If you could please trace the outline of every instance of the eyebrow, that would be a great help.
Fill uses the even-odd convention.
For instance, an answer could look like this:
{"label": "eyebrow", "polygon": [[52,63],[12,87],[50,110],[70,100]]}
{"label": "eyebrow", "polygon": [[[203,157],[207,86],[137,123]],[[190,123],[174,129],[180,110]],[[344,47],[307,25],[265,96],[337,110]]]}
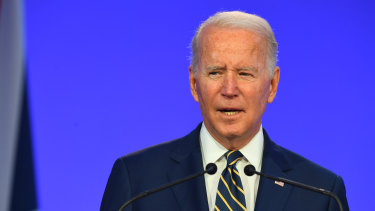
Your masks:
{"label": "eyebrow", "polygon": [[249,66],[245,67],[241,67],[236,69],[240,71],[242,70],[246,70],[251,71],[258,72],[258,69],[254,67]]}
{"label": "eyebrow", "polygon": [[[225,65],[221,66],[217,65],[212,65],[214,66],[210,66],[206,67],[206,70],[210,71],[221,70],[226,70],[227,68],[227,66]],[[250,66],[244,66],[246,67],[240,67],[235,69],[238,71],[247,71],[258,72],[258,69],[254,67]]]}
{"label": "eyebrow", "polygon": [[227,69],[226,65],[222,66],[209,66],[206,68],[208,71],[217,70],[226,70]]}

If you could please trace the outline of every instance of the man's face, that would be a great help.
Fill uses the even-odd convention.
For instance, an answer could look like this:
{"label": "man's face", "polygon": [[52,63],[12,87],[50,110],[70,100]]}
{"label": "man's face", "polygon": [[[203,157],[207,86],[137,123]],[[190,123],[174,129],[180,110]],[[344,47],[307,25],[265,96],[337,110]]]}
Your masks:
{"label": "man's face", "polygon": [[235,29],[221,28],[213,26],[207,26],[201,33],[201,39],[199,43],[200,58],[197,72],[195,77],[191,66],[189,70],[191,90],[195,100],[200,103],[200,107],[205,125],[212,136],[224,146],[231,149],[240,148],[247,144],[250,140],[258,131],[260,127],[263,114],[266,108],[267,102],[271,103],[275,96],[279,78],[279,68],[275,68],[272,79],[269,72],[266,68],[266,42],[263,38],[248,30],[242,29]]}

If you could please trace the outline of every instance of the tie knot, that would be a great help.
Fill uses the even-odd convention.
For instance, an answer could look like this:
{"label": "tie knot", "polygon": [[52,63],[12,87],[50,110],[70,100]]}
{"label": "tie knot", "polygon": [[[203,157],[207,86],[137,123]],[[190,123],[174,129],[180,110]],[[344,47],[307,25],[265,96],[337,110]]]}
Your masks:
{"label": "tie knot", "polygon": [[229,151],[225,153],[225,157],[227,158],[227,166],[235,165],[237,162],[238,161],[242,158],[243,158],[243,156],[241,152],[237,150],[235,151]]}

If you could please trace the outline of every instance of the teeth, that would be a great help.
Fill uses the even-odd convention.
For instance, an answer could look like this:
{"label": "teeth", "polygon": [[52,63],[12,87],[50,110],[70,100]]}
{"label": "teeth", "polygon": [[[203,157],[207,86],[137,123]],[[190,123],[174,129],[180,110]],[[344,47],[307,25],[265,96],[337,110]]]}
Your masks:
{"label": "teeth", "polygon": [[235,114],[239,112],[237,111],[228,111],[223,113],[225,113],[225,114],[230,116],[231,115],[235,115]]}

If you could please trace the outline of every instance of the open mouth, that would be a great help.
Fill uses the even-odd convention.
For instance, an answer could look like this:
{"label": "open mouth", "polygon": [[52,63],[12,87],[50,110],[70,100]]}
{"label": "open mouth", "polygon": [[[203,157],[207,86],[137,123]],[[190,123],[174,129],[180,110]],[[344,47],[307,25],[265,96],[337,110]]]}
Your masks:
{"label": "open mouth", "polygon": [[223,109],[219,110],[220,112],[228,116],[232,116],[238,114],[240,111],[241,113],[241,110],[233,109]]}

